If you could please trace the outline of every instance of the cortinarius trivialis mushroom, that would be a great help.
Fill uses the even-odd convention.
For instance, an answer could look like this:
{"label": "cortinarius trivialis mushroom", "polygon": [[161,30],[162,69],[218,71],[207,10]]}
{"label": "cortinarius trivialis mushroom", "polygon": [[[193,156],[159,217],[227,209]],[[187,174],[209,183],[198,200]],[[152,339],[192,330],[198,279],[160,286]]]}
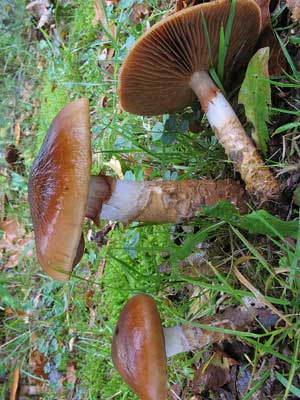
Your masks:
{"label": "cortinarius trivialis mushroom", "polygon": [[[246,184],[247,191],[260,201],[279,197],[279,184],[263,161],[254,144],[243,128],[232,107],[210,77],[209,72],[211,66],[217,67],[220,36],[220,29],[226,27],[231,7],[231,0],[217,0],[184,9],[168,17],[156,24],[139,39],[127,55],[119,74],[119,93],[121,105],[124,110],[136,114],[149,116],[175,112],[190,106],[197,97],[216,136],[224,148],[226,153]],[[258,39],[261,27],[261,10],[254,0],[236,0],[236,5],[230,38],[225,59],[225,70],[228,74],[238,66],[247,62]],[[209,43],[206,33],[207,28]]]}
{"label": "cortinarius trivialis mushroom", "polygon": [[75,101],[64,107],[54,120],[45,138],[44,142],[34,163],[29,182],[29,200],[35,234],[38,259],[45,271],[55,279],[63,281],[68,280],[73,267],[81,258],[84,248],[84,242],[82,234],[82,226],[85,217],[91,217],[97,224],[101,218],[128,223],[132,221],[153,222],[161,223],[166,222],[177,223],[191,218],[201,206],[214,204],[221,200],[229,200],[242,211],[246,210],[244,191],[238,183],[230,180],[197,180],[154,182],[140,182],[120,180],[102,175],[91,177],[91,143],[88,100],[83,98]]}
{"label": "cortinarius trivialis mushroom", "polygon": [[278,319],[277,315],[273,313],[257,300],[247,297],[242,298],[246,306],[230,307],[211,317],[205,317],[198,320],[195,326],[182,325],[166,328],[162,327],[160,316],[154,299],[150,295],[140,294],[129,299],[120,314],[112,341],[112,360],[117,370],[128,385],[142,400],[165,400],[167,396],[167,387],[166,358],[183,352],[199,350],[207,345],[228,339],[231,335],[225,330],[244,331],[261,325],[265,327],[274,325]]}

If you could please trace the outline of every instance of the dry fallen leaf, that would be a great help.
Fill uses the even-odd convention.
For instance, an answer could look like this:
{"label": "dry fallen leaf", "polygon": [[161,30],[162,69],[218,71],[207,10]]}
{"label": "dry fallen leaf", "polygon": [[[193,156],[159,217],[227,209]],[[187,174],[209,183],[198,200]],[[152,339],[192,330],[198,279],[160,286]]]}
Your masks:
{"label": "dry fallen leaf", "polygon": [[[18,263],[19,258],[22,253],[26,247],[33,241],[33,233],[27,233],[22,225],[18,223],[14,217],[10,216],[5,220],[0,222],[0,228],[4,233],[3,237],[0,241],[0,257],[5,258],[5,262],[4,264],[5,268],[11,268],[15,267]],[[32,249],[29,249],[25,255],[30,257],[32,254]]]}
{"label": "dry fallen leaf", "polygon": [[189,123],[189,128],[190,132],[195,133],[200,133],[203,129],[202,125],[201,120],[190,120]]}
{"label": "dry fallen leaf", "polygon": [[291,322],[287,319],[283,313],[276,308],[273,304],[269,302],[263,294],[240,272],[238,268],[239,260],[237,260],[234,267],[234,272],[238,280],[245,286],[255,295],[255,299],[250,298],[245,296],[245,305],[249,307],[253,306],[256,310],[256,312],[260,312],[262,314],[262,318],[268,320],[268,315],[264,315],[264,307],[268,308],[270,319],[274,315],[276,315],[282,320],[289,326],[291,326]]}
{"label": "dry fallen leaf", "polygon": [[204,317],[194,321],[201,327],[201,336],[199,335],[195,349],[199,350],[207,345],[221,342],[230,338],[230,334],[222,331],[214,331],[209,328],[212,327],[223,328],[224,330],[243,331],[251,331],[261,325],[268,327],[273,326],[279,320],[278,315],[266,307],[264,303],[254,298],[244,297],[243,301],[247,307],[241,306],[236,307],[232,306],[227,308],[222,312],[220,312],[208,317]]}
{"label": "dry fallen leaf", "polygon": [[20,395],[24,395],[26,399],[35,398],[37,397],[35,396],[40,396],[38,397],[39,399],[41,395],[45,395],[47,392],[48,391],[44,383],[39,383],[41,384],[33,385],[22,385],[21,388]]}
{"label": "dry fallen leaf", "polygon": [[294,21],[298,21],[300,18],[300,0],[286,0],[287,5],[290,10],[292,14],[292,16],[291,16]]}
{"label": "dry fallen leaf", "polygon": [[102,5],[102,1],[100,0],[94,0],[94,8],[95,16],[93,20],[92,21],[92,25],[95,26],[100,22],[101,22],[102,24],[105,19],[105,13]]}
{"label": "dry fallen leaf", "polygon": [[[116,28],[115,24],[111,23],[112,22],[107,21],[105,11],[103,7],[106,3],[107,6],[110,2],[106,0],[104,3],[100,0],[94,0],[94,4],[95,16],[93,20],[92,19],[92,24],[95,26],[100,23],[103,27],[105,31],[106,29],[110,34],[113,39],[116,39]],[[104,33],[102,39],[103,41],[107,40],[110,41],[110,38]]]}
{"label": "dry fallen leaf", "polygon": [[9,400],[16,400],[17,398],[17,393],[19,384],[20,374],[20,368],[18,367],[14,368],[13,381],[11,385],[10,396]]}
{"label": "dry fallen leaf", "polygon": [[201,3],[201,0],[176,0],[175,8],[175,12],[181,11],[182,9],[196,5]]}
{"label": "dry fallen leaf", "polygon": [[108,161],[110,162],[103,162],[105,163],[103,164],[108,166],[117,174],[118,178],[123,179],[124,175],[123,174],[121,165],[119,160],[112,156],[112,158]]}
{"label": "dry fallen leaf", "polygon": [[176,0],[176,6],[175,10],[176,12],[180,11],[185,8],[185,2],[182,0]]}
{"label": "dry fallen leaf", "polygon": [[3,193],[1,194],[0,203],[0,221],[4,220],[5,216],[5,205],[7,202],[7,197],[5,193]]}
{"label": "dry fallen leaf", "polygon": [[25,169],[24,164],[24,160],[20,152],[17,147],[14,144],[10,143],[12,144],[7,144],[5,148],[5,159],[6,161],[9,165],[12,170],[13,171],[21,175],[23,174]]}
{"label": "dry fallen leaf", "polygon": [[15,145],[18,146],[20,141],[21,131],[20,123],[20,119],[19,117],[16,121],[14,130],[15,136]]}
{"label": "dry fallen leaf", "polygon": [[5,239],[11,242],[17,239],[25,234],[25,232],[24,228],[20,225],[19,225],[17,221],[14,217],[10,216],[5,220],[0,222],[0,229],[3,230]]}
{"label": "dry fallen leaf", "polygon": [[[238,363],[219,351],[216,351],[208,361],[201,367],[198,384],[202,384],[209,389],[216,390],[230,382],[230,367]],[[195,384],[195,380],[193,383]]]}
{"label": "dry fallen leaf", "polygon": [[143,4],[134,4],[132,11],[129,18],[132,23],[136,25],[145,19],[145,17],[149,15],[149,11],[147,6],[146,5],[142,3]]}
{"label": "dry fallen leaf", "polygon": [[106,19],[106,15],[104,10],[104,6],[112,3],[108,0],[106,0],[103,4],[102,0],[94,0],[94,4],[95,16],[92,22],[93,25],[101,24],[102,28],[98,35],[99,39],[103,42],[100,52],[99,56],[97,58],[99,67],[108,73],[103,75],[103,80],[106,81],[110,80],[112,75],[114,74],[114,68],[112,60],[114,53],[114,47],[110,43],[116,39],[117,31],[116,25]]}
{"label": "dry fallen leaf", "polygon": [[169,395],[170,400],[176,400],[181,399],[181,395],[182,389],[181,385],[178,383],[173,383],[170,388]]}
{"label": "dry fallen leaf", "polygon": [[69,386],[70,386],[73,388],[75,386],[77,378],[76,377],[76,366],[74,361],[68,361],[67,366],[66,380]]}
{"label": "dry fallen leaf", "polygon": [[85,307],[89,308],[94,306],[93,303],[94,290],[92,288],[88,288],[85,293]]}
{"label": "dry fallen leaf", "polygon": [[102,96],[99,101],[100,107],[104,108],[107,107],[108,103],[108,97],[106,96]]}
{"label": "dry fallen leaf", "polygon": [[250,381],[251,381],[251,368],[244,366],[242,369],[241,367],[236,381],[236,385],[237,391],[241,398],[243,398],[247,393]]}
{"label": "dry fallen leaf", "polygon": [[[48,379],[48,375],[45,371],[45,366],[47,362],[47,360],[43,354],[36,348],[30,354],[29,365],[32,376],[38,377],[36,378]],[[35,384],[39,383],[39,380],[32,377],[30,381],[31,384]]]}
{"label": "dry fallen leaf", "polygon": [[48,0],[35,0],[31,2],[26,6],[26,10],[33,15],[33,16],[38,22],[37,28],[41,28],[45,25],[50,25],[52,21],[52,12],[50,6],[50,4]]}

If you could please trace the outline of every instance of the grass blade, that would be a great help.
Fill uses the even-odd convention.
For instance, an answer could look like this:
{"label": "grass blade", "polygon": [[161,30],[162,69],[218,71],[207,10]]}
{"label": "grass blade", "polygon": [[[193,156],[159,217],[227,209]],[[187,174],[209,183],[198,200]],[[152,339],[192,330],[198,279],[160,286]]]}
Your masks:
{"label": "grass blade", "polygon": [[283,386],[287,388],[290,393],[294,395],[298,398],[300,399],[300,389],[295,387],[296,386],[292,385],[293,384],[288,385],[288,381],[283,375],[278,372],[275,372],[275,375],[278,380]]}
{"label": "grass blade", "polygon": [[224,28],[222,24],[220,31],[218,58],[218,75],[221,81],[222,79],[223,81],[224,73],[224,65],[226,53],[225,36]]}
{"label": "grass blade", "polygon": [[292,71],[295,78],[299,80],[300,78],[300,74],[295,65],[284,44],[282,40],[276,31],[275,34],[283,52],[289,65],[290,65]]}
{"label": "grass blade", "polygon": [[207,44],[208,52],[211,66],[213,64],[212,61],[212,54],[211,45],[210,41],[209,34],[206,22],[205,17],[201,9],[201,17],[204,31],[206,44]]}

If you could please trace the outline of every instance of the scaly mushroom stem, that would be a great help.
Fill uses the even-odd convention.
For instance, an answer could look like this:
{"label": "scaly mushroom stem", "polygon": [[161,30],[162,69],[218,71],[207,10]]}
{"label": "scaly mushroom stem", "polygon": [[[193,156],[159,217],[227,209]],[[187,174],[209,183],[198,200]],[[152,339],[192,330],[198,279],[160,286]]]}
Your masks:
{"label": "scaly mushroom stem", "polygon": [[167,223],[178,223],[189,219],[194,216],[201,206],[206,206],[213,205],[222,200],[228,200],[242,212],[246,212],[247,208],[244,195],[244,191],[238,183],[229,179],[215,181],[211,180],[158,181],[152,182],[146,181],[142,182],[119,180],[103,175],[91,177],[87,209],[86,216],[91,218],[97,223],[99,219],[113,220],[128,223],[132,221]]}
{"label": "scaly mushroom stem", "polygon": [[190,81],[190,86],[197,96],[211,126],[213,130],[224,149],[230,160],[234,162],[236,170],[240,173],[242,178],[246,184],[247,191],[263,201],[271,198],[275,198],[279,196],[279,186],[277,181],[270,171],[265,165],[253,142],[247,135],[236,115],[234,111],[224,96],[212,80],[206,71],[200,71],[193,74]]}
{"label": "scaly mushroom stem", "polygon": [[[252,327],[258,326],[257,318],[265,328],[274,325],[278,319],[278,316],[267,309],[258,301],[252,298],[244,297],[243,299],[247,307],[241,306],[228,308],[222,313],[218,313],[210,317],[204,317],[197,321],[199,324],[234,331],[245,331]],[[198,326],[179,325],[163,329],[165,340],[165,346],[166,356],[170,357],[176,354],[189,351],[199,350],[207,345],[225,340],[229,337],[229,334],[221,331],[214,331],[210,329],[201,328]]]}

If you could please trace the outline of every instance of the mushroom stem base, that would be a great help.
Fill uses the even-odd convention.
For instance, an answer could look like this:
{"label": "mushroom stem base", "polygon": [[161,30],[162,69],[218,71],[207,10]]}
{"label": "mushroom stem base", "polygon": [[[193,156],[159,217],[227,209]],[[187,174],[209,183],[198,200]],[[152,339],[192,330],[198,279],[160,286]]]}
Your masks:
{"label": "mushroom stem base", "polygon": [[243,300],[245,306],[240,305],[237,307],[232,306],[211,316],[201,318],[196,322],[200,326],[179,325],[168,328],[163,328],[165,339],[165,346],[167,358],[176,354],[188,351],[198,350],[198,351],[209,344],[220,342],[226,339],[230,338],[232,332],[233,336],[236,331],[247,331],[259,326],[267,328],[274,325],[279,318],[279,314],[275,314],[274,310],[269,309],[262,303],[254,298],[244,297]]}
{"label": "mushroom stem base", "polygon": [[234,162],[235,168],[240,174],[246,185],[247,191],[261,201],[264,201],[273,198],[279,197],[279,187],[278,183],[262,159],[252,140],[247,135],[244,129],[238,119],[234,111],[224,96],[212,80],[207,72],[201,71],[193,74],[190,82],[190,86],[197,96],[212,128],[216,136],[225,150],[230,160]]}

